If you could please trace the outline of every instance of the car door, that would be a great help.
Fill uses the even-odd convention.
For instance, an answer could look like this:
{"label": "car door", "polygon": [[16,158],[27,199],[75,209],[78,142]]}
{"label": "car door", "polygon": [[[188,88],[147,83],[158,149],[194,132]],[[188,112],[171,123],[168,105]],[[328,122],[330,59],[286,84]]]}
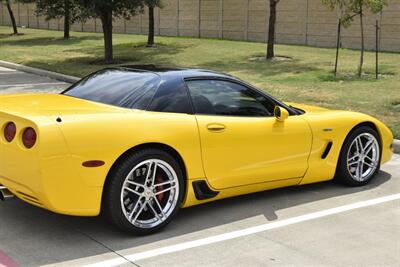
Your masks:
{"label": "car door", "polygon": [[213,188],[219,189],[278,180],[283,179],[298,178],[304,176],[308,166],[307,162],[311,146],[311,131],[306,121],[296,115],[291,116],[283,122],[278,122],[273,115],[273,110],[276,102],[255,90],[234,81],[202,78],[187,80],[186,83],[189,89],[197,120],[201,144],[203,164],[208,181]]}

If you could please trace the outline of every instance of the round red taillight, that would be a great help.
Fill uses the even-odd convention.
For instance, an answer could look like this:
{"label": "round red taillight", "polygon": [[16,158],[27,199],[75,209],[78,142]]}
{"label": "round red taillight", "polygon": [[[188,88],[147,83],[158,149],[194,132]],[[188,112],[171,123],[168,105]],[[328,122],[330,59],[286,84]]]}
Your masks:
{"label": "round red taillight", "polygon": [[31,148],[35,145],[37,138],[37,136],[35,130],[32,128],[30,127],[25,129],[22,136],[22,140],[25,147],[29,149],[30,148]]}
{"label": "round red taillight", "polygon": [[16,127],[15,123],[11,122],[9,122],[4,129],[4,133],[5,139],[9,142],[10,142],[15,138],[16,132]]}

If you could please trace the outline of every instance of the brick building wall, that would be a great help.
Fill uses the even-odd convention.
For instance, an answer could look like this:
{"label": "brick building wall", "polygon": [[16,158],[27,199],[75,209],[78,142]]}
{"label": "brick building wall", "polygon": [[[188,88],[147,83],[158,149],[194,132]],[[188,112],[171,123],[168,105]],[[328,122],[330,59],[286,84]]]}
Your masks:
{"label": "brick building wall", "polygon": [[[165,6],[162,10],[156,9],[155,20],[155,31],[156,35],[205,37],[266,42],[267,36],[269,12],[269,0],[165,0]],[[321,4],[321,0],[281,0],[278,6],[276,39],[278,43],[310,45],[325,47],[335,47],[338,15],[336,11],[331,11]],[[400,0],[389,0],[389,6],[385,7],[380,21],[382,30],[380,44],[383,51],[400,51]],[[37,17],[34,12],[35,8],[33,4],[23,4],[13,3],[13,7],[18,25],[35,28],[62,30],[63,26],[62,20],[55,20],[47,21],[42,17]],[[135,16],[130,20],[115,20],[114,25],[114,33],[125,33],[146,34],[148,28],[147,13]],[[360,48],[360,37],[359,22],[356,18],[352,26],[344,30],[342,36],[342,47],[353,48]],[[381,16],[367,14],[365,21],[365,37],[367,49],[373,49],[375,45],[375,20]],[[74,24],[71,30],[80,31],[101,32],[101,23],[97,20],[90,20],[83,24]],[[6,7],[0,4],[0,25],[10,25],[10,20]]]}

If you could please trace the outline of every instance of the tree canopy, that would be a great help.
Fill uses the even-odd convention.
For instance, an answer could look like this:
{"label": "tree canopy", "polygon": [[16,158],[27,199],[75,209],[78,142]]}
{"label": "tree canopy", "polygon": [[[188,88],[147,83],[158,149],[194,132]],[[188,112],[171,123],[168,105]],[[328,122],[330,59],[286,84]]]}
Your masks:
{"label": "tree canopy", "polygon": [[103,30],[105,51],[104,56],[105,63],[111,63],[113,60],[112,35],[113,19],[118,18],[123,18],[128,19],[132,16],[138,13],[143,11],[144,4],[144,0],[77,0],[73,0],[77,6],[80,11],[80,19],[99,18],[101,21]]}
{"label": "tree canopy", "polygon": [[153,8],[157,7],[161,8],[164,7],[164,1],[162,0],[144,0],[144,4],[149,7],[153,7]]}
{"label": "tree canopy", "polygon": [[364,25],[363,18],[367,9],[374,14],[381,12],[387,4],[387,0],[322,0],[323,3],[332,9],[338,8],[341,12],[339,23],[345,27],[350,26],[354,20],[355,17],[359,17],[360,21],[361,43],[361,48],[360,61],[358,69],[358,76],[361,78],[364,59],[365,44],[364,35]]}
{"label": "tree canopy", "polygon": [[322,0],[323,3],[333,10],[333,9],[337,8],[342,12],[341,20],[342,26],[346,27],[350,26],[356,16],[364,15],[365,10],[369,10],[371,13],[375,14],[381,12],[384,7],[388,4],[388,0]]}
{"label": "tree canopy", "polygon": [[70,37],[70,24],[71,24],[80,19],[80,11],[77,6],[74,2],[74,0],[19,0],[25,2],[32,2],[36,3],[36,11],[37,15],[45,16],[46,20],[57,19],[64,19],[64,38],[67,39]]}
{"label": "tree canopy", "polygon": [[101,18],[104,14],[108,13],[112,14],[114,18],[123,18],[128,19],[132,16],[136,15],[138,12],[143,10],[144,4],[144,0],[112,0],[114,1],[106,0],[72,0],[76,3],[80,10],[82,18]]}

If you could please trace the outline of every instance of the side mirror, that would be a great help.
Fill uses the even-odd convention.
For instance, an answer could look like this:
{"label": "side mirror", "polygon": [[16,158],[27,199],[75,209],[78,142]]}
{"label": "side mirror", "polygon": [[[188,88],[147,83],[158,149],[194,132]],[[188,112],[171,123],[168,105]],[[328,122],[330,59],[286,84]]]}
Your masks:
{"label": "side mirror", "polygon": [[284,108],[279,106],[275,106],[274,111],[274,115],[277,121],[282,122],[284,122],[289,116],[289,112]]}

